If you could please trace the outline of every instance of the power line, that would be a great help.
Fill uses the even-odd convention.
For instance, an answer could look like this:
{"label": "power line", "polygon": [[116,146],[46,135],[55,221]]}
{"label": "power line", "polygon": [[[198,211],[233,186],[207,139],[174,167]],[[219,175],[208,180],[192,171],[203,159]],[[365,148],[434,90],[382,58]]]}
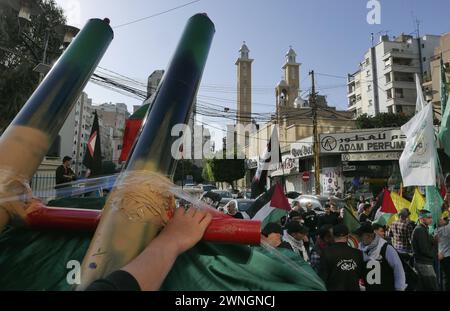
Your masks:
{"label": "power line", "polygon": [[142,18],[129,22],[115,26],[112,28],[115,29],[120,28],[126,26],[136,23],[152,18],[162,15],[175,10],[179,9],[198,2],[202,0],[195,0],[190,2],[189,2],[179,6],[163,11],[149,16]]}

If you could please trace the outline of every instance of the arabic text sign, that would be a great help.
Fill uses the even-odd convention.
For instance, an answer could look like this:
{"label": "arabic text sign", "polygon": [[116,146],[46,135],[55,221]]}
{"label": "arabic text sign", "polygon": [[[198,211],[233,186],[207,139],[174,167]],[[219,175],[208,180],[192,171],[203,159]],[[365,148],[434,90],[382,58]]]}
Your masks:
{"label": "arabic text sign", "polygon": [[309,142],[298,142],[296,143],[292,143],[291,146],[291,154],[293,158],[306,158],[312,156],[314,152],[313,151],[313,143]]}
{"label": "arabic text sign", "polygon": [[379,153],[356,153],[342,154],[341,158],[343,162],[354,161],[373,161],[392,160],[399,160],[400,156],[401,156],[401,152],[381,152],[383,153],[377,152]]}
{"label": "arabic text sign", "polygon": [[406,136],[399,130],[379,130],[377,131],[359,132],[336,134],[322,134],[320,137],[320,143],[321,153],[340,153],[345,152],[349,153],[366,152],[400,151],[404,149],[406,141]]}

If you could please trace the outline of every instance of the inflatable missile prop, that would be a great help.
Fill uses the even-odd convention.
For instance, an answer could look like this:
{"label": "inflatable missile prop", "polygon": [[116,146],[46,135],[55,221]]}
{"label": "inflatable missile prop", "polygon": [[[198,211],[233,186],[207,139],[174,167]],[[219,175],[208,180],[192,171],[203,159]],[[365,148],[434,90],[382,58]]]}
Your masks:
{"label": "inflatable missile prop", "polygon": [[71,111],[82,91],[113,38],[113,32],[109,24],[109,20],[91,19],[87,23],[50,71],[0,138],[0,231],[12,220],[18,219],[22,220],[26,217],[28,205],[31,201],[31,192],[28,182],[32,178]]}
{"label": "inflatable missile prop", "polygon": [[148,112],[138,140],[128,161],[125,170],[119,177],[106,203],[98,226],[82,264],[81,271],[81,283],[76,290],[83,290],[95,280],[105,277],[110,273],[121,268],[135,258],[151,241],[173,215],[175,204],[174,196],[169,190],[171,183],[167,177],[172,175],[176,167],[176,161],[172,155],[172,146],[178,138],[170,135],[174,126],[187,123],[199,85],[215,30],[212,21],[204,14],[197,14],[189,19],[163,80],[157,96]]}

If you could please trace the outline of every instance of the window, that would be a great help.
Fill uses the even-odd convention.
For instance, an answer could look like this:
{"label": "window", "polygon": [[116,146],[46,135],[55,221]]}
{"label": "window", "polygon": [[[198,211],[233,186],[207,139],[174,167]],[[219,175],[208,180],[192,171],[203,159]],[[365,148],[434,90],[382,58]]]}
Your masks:
{"label": "window", "polygon": [[386,91],[386,94],[388,99],[392,99],[392,89],[390,89]]}
{"label": "window", "polygon": [[117,150],[122,150],[122,145],[118,145],[117,148]]}
{"label": "window", "polygon": [[391,75],[390,74],[386,74],[385,76],[386,82],[386,84],[391,82]]}
{"label": "window", "polygon": [[370,83],[367,87],[367,91],[370,92],[372,90],[372,86]]}
{"label": "window", "polygon": [[370,70],[367,70],[366,72],[366,76],[369,77],[370,75]]}
{"label": "window", "polygon": [[399,88],[395,88],[395,96],[393,97],[398,98],[404,98],[403,89]]}
{"label": "window", "polygon": [[422,44],[422,48],[424,49],[425,48],[425,44]]}
{"label": "window", "polygon": [[368,106],[371,107],[373,104],[373,100],[369,100],[368,102]]}
{"label": "window", "polygon": [[366,66],[370,65],[370,59],[368,58],[367,57],[365,61],[366,65]]}
{"label": "window", "polygon": [[426,57],[423,57],[423,61],[425,62],[426,61]]}

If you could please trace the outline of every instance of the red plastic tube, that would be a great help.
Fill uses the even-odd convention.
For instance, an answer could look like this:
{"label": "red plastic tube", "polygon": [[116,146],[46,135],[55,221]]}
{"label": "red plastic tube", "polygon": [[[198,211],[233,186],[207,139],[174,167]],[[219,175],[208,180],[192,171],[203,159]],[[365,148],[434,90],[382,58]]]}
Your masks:
{"label": "red plastic tube", "polygon": [[48,207],[40,203],[35,203],[31,208],[32,212],[27,215],[26,221],[29,227],[36,229],[58,229],[80,231],[95,231],[101,216],[101,211],[97,210],[78,209],[70,208]]}
{"label": "red plastic tube", "polygon": [[[26,221],[29,227],[36,229],[52,229],[82,231],[95,231],[101,216],[101,211],[97,210],[78,209],[70,208],[48,207],[41,203],[35,203],[29,208],[33,211],[27,215]],[[256,221],[235,219],[229,216],[213,212],[213,219],[207,229],[203,237],[204,241],[239,244],[252,245],[260,245],[261,232],[261,221]]]}

